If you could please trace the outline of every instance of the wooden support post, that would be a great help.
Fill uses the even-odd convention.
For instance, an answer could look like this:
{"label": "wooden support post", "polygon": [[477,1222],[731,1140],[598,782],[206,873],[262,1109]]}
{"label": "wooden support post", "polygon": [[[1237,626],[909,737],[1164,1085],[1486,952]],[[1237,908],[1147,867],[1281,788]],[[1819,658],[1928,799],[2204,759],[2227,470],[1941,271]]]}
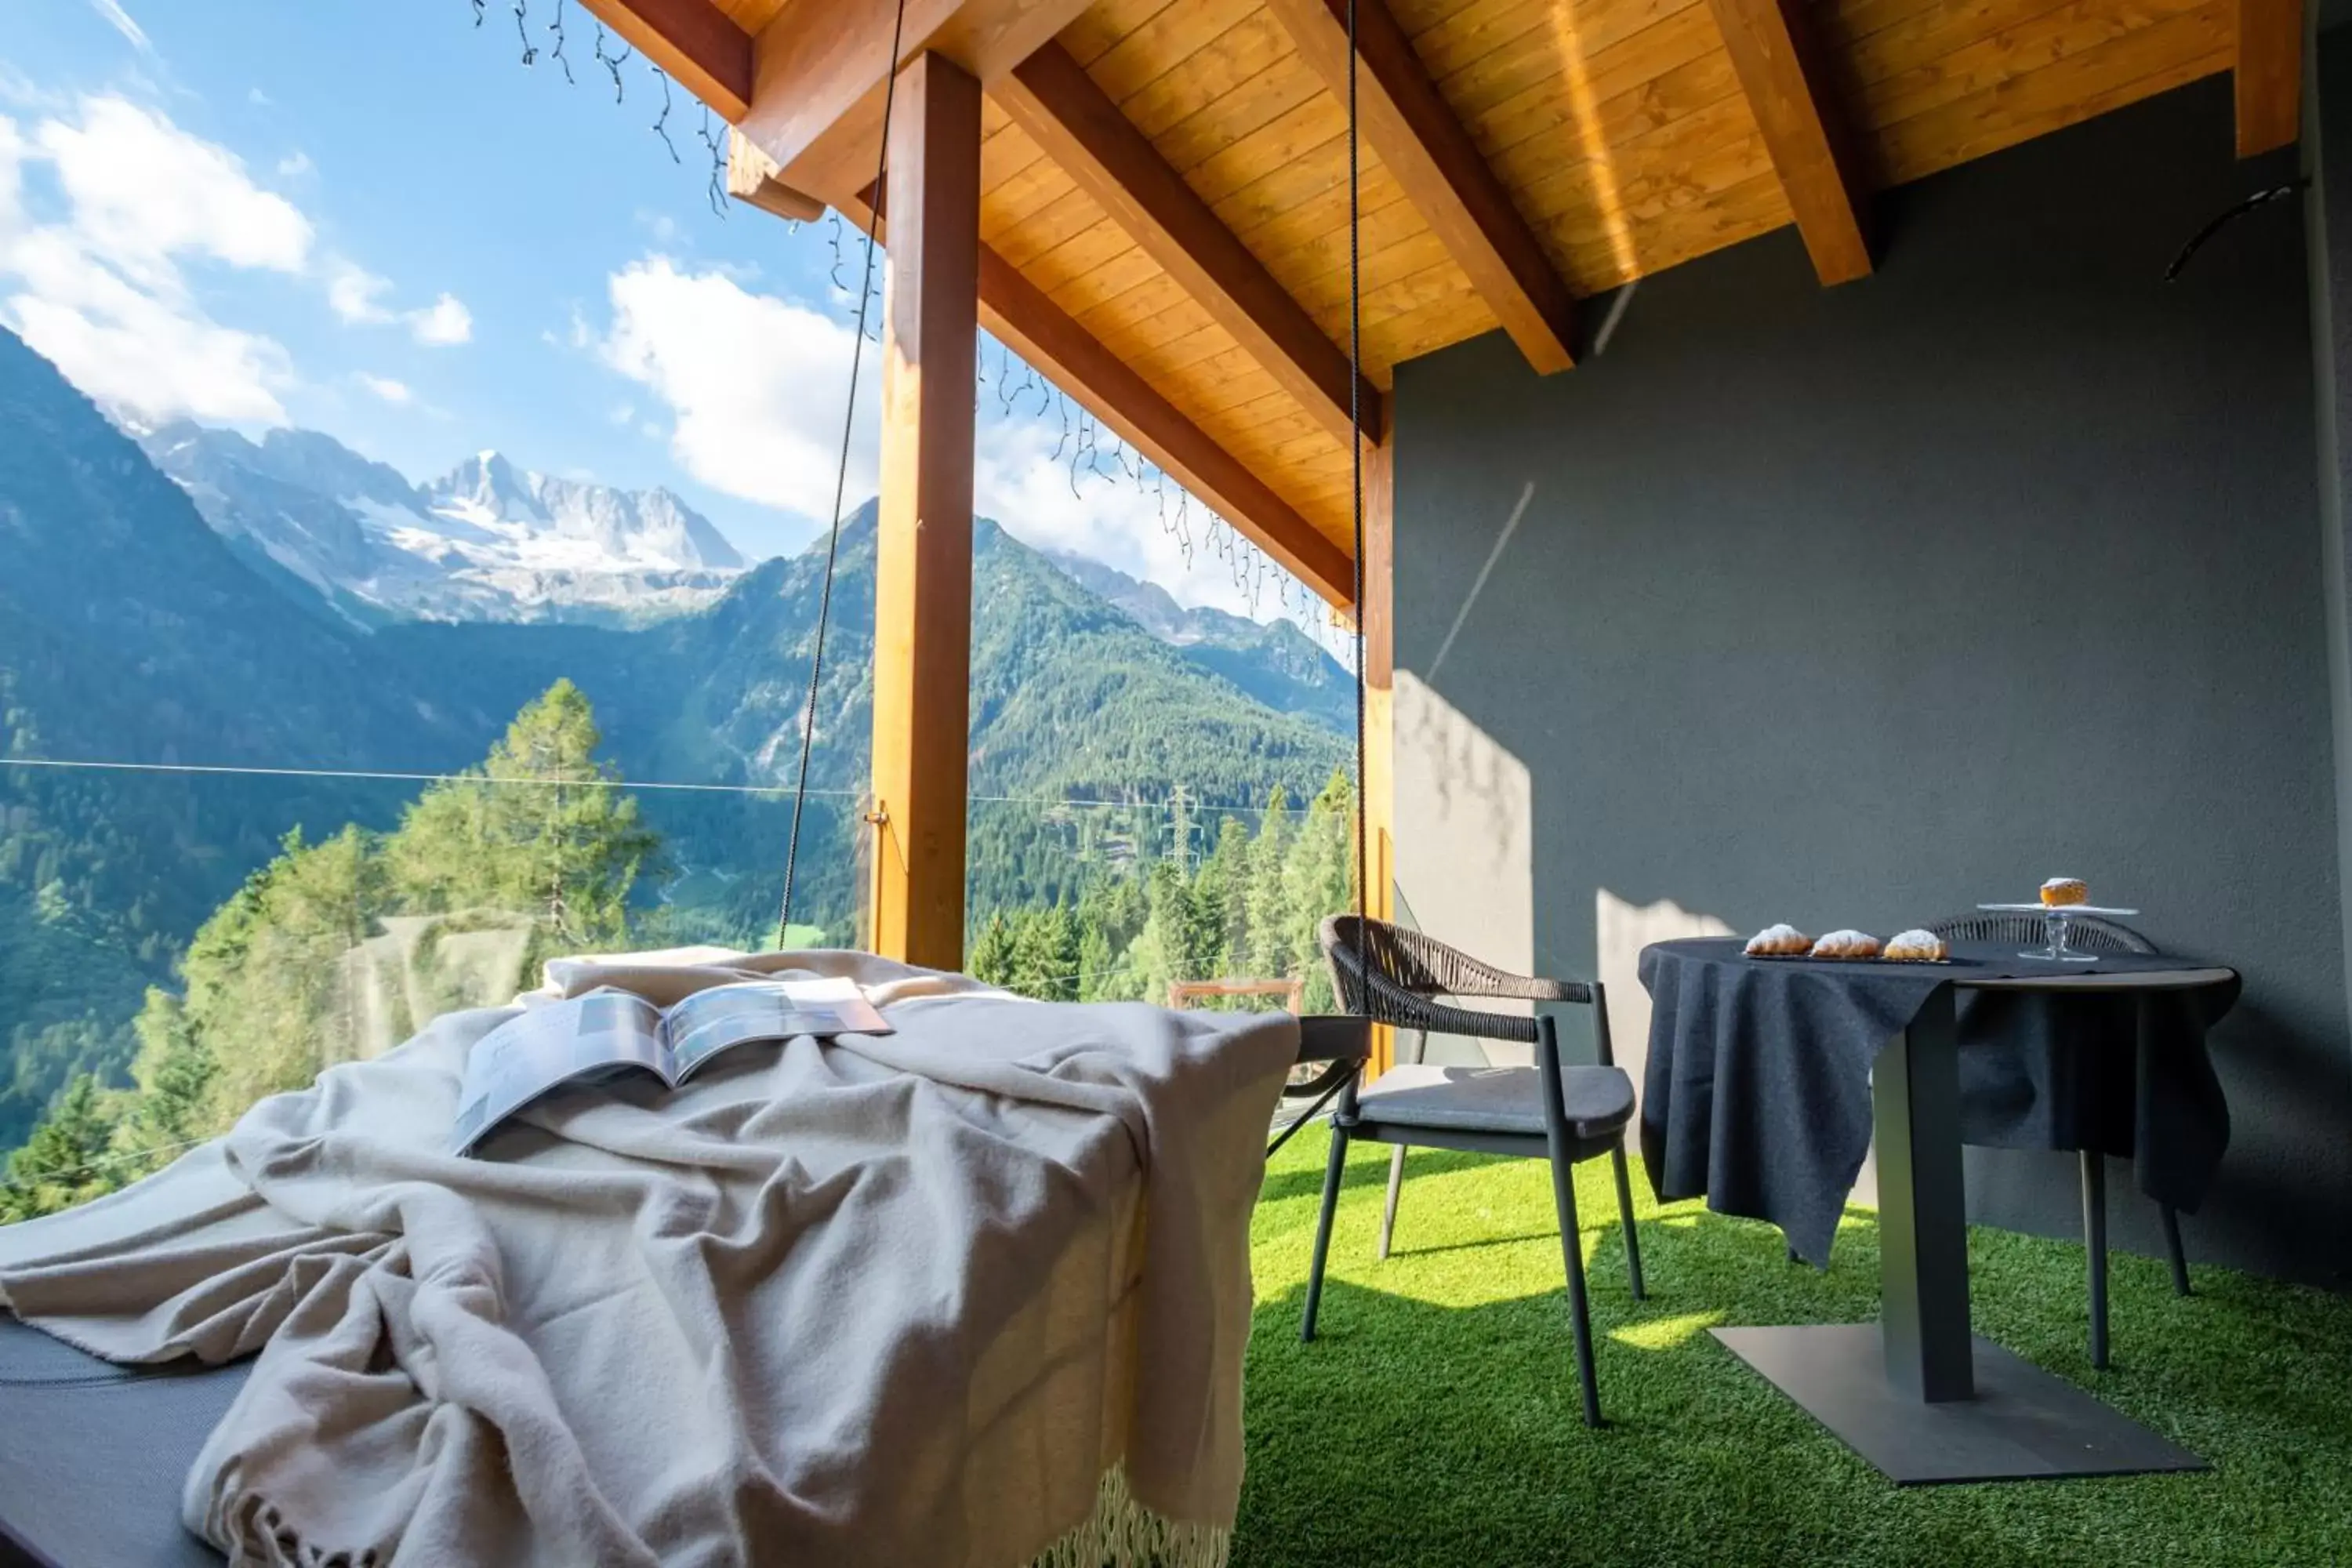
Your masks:
{"label": "wooden support post", "polygon": [[2242,159],[2294,143],[2300,132],[2305,17],[2303,0],[2236,0],[2234,25],[2236,49],[2233,78],[2237,153]]}
{"label": "wooden support post", "polygon": [[[1362,591],[1364,735],[1365,909],[1371,918],[1386,921],[1395,920],[1393,658],[1394,610],[1394,444],[1392,440],[1365,449]],[[1375,1031],[1370,1074],[1384,1072],[1394,1059],[1395,1031],[1383,1026]]]}
{"label": "wooden support post", "polygon": [[873,942],[877,953],[930,967],[960,968],[963,947],[972,543],[975,343],[978,321],[980,88],[975,79],[942,57],[925,53],[901,69],[890,121],[887,198],[891,222],[886,306],[872,756],[877,826]]}

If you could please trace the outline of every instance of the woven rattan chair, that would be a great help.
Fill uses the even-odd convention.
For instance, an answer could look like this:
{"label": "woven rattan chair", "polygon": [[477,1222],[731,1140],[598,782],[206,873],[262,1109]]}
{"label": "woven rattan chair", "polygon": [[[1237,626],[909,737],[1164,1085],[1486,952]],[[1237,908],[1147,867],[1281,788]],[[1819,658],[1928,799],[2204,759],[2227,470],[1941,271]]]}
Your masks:
{"label": "woven rattan chair", "polygon": [[[2108,1364],[2107,1279],[2105,1158],[2100,1152],[2078,1151],[2091,1318],[2090,1341],[2093,1364],[2103,1369]],[[1978,911],[1939,921],[1928,928],[1949,942],[2040,944],[2048,939],[2043,916],[2026,911]],[[2134,929],[2098,917],[2078,916],[2072,918],[2070,945],[2082,951],[2151,954],[2158,951],[2153,942]],[[2174,1288],[2178,1295],[2188,1296],[2191,1289],[2177,1210],[2159,1203],[2159,1217]]]}
{"label": "woven rattan chair", "polygon": [[[1632,1295],[1644,1296],[1623,1139],[1636,1107],[1633,1083],[1613,1063],[1602,987],[1597,984],[1524,978],[1502,973],[1418,932],[1351,915],[1325,921],[1320,940],[1344,1008],[1415,1035],[1411,1058],[1360,1092],[1352,1078],[1339,1095],[1301,1332],[1313,1340],[1332,1222],[1349,1142],[1367,1140],[1394,1146],[1381,1237],[1381,1256],[1386,1258],[1401,1188],[1404,1149],[1415,1145],[1549,1160],[1567,1275],[1584,1420],[1600,1426],[1586,1288],[1574,1190],[1573,1165],[1605,1153],[1612,1155]],[[1439,997],[1509,999],[1584,1005],[1591,1009],[1599,1066],[1563,1065],[1552,1016],[1491,1013],[1447,1005]],[[1423,1063],[1431,1031],[1533,1046],[1533,1067],[1442,1068]]]}

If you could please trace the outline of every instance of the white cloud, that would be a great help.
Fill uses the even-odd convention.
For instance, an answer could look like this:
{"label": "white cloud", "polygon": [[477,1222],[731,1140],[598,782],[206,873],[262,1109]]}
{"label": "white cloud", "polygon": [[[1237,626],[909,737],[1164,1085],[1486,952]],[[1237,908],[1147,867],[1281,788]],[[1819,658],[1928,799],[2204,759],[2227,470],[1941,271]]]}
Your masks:
{"label": "white cloud", "polygon": [[[81,99],[77,118],[46,117],[26,132],[0,116],[0,315],[88,393],[145,417],[194,416],[236,421],[273,422],[285,418],[277,393],[293,380],[289,356],[273,340],[216,322],[194,300],[181,268],[189,258],[292,275],[305,269],[311,243],[311,226],[291,205],[254,184],[235,155],[181,131],[163,117],[117,97]],[[48,220],[37,220],[26,205],[24,170],[38,163],[53,174],[64,212]]]}
{"label": "white cloud", "polygon": [[394,313],[379,300],[392,288],[391,281],[348,262],[337,263],[328,280],[328,299],[330,307],[338,319],[349,324],[383,324],[395,319]]}
{"label": "white cloud", "polygon": [[471,339],[472,317],[465,305],[454,296],[444,292],[430,307],[397,311],[383,301],[394,288],[390,280],[346,260],[336,263],[328,279],[328,303],[340,321],[354,325],[383,325],[404,321],[415,342],[429,346],[448,346],[465,343]]}
{"label": "white cloud", "polygon": [[131,44],[142,52],[152,53],[152,41],[142,28],[117,0],[91,0],[92,7]]}
{"label": "white cloud", "polygon": [[[608,280],[614,319],[596,346],[607,364],[647,390],[669,416],[667,438],[673,456],[694,479],[729,494],[790,511],[822,524],[830,519],[854,332],[837,315],[749,290],[718,270],[685,271],[667,257],[635,262]],[[1081,473],[1075,494],[1066,447],[1057,459],[1058,415],[1000,416],[992,400],[977,433],[975,507],[1034,545],[1074,551],[1159,583],[1185,603],[1249,613],[1253,596],[1211,546],[1212,514],[1169,484],[1164,521],[1158,492],[1111,475],[1115,437],[1103,433],[1101,474]],[[877,488],[880,352],[869,343],[863,363],[846,503],[854,508]],[[1255,605],[1261,616],[1280,612],[1282,600],[1270,574]],[[1181,512],[1192,549],[1171,529]]]}
{"label": "white cloud", "polygon": [[[38,106],[39,118],[24,127],[0,114],[0,316],[89,394],[151,420],[184,416],[235,422],[283,423],[279,395],[296,381],[290,359],[278,342],[215,321],[197,296],[187,268],[197,262],[321,283],[336,317],[353,324],[404,324],[418,342],[436,345],[468,341],[472,319],[462,303],[447,293],[420,310],[397,310],[385,301],[393,284],[345,258],[320,254],[311,222],[289,200],[257,184],[236,154],[183,129],[160,111],[116,93]],[[30,206],[24,171],[38,164],[54,184],[38,215]],[[281,174],[307,171],[308,160],[298,153],[278,165]]]}
{"label": "white cloud", "polygon": [[315,164],[307,153],[299,149],[279,158],[275,170],[280,177],[291,179],[303,177],[315,172]]}
{"label": "white cloud", "polygon": [[[777,298],[749,292],[734,280],[711,272],[684,273],[667,258],[655,257],[634,264],[608,279],[613,322],[597,347],[607,365],[652,392],[669,415],[671,455],[697,479],[726,493],[819,520],[829,519],[853,345],[852,330],[829,315]],[[877,470],[873,419],[867,417],[852,445],[850,501],[872,492]],[[866,355],[860,407],[875,408],[877,353]]]}
{"label": "white cloud", "polygon": [[413,402],[414,395],[411,388],[396,379],[383,377],[362,372],[355,374],[355,379],[362,387],[384,402],[398,406],[405,406]]}
{"label": "white cloud", "polygon": [[247,102],[257,107],[274,107],[274,101],[258,85],[248,89]]}
{"label": "white cloud", "polygon": [[409,312],[406,318],[416,342],[431,346],[450,346],[468,342],[472,335],[472,317],[467,308],[453,295],[444,292],[431,307]]}
{"label": "white cloud", "polygon": [[307,265],[313,234],[310,223],[288,200],[256,185],[234,153],[182,131],[166,118],[117,96],[82,99],[80,124],[48,118],[37,128],[33,142],[52,164],[72,210],[74,226],[105,258],[131,271],[163,271],[180,255],[198,256],[236,267],[299,274]]}

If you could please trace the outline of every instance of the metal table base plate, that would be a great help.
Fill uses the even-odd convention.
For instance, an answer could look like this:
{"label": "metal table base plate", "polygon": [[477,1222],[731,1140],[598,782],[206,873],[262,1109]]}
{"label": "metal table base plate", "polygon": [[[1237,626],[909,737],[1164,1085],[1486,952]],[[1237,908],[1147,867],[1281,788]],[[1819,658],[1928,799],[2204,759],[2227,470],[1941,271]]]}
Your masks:
{"label": "metal table base plate", "polygon": [[2068,1383],[1980,1337],[1973,1338],[1974,1398],[1928,1403],[1899,1391],[1888,1379],[1878,1323],[1714,1329],[1714,1336],[1898,1485],[2206,1470],[2205,1462]]}

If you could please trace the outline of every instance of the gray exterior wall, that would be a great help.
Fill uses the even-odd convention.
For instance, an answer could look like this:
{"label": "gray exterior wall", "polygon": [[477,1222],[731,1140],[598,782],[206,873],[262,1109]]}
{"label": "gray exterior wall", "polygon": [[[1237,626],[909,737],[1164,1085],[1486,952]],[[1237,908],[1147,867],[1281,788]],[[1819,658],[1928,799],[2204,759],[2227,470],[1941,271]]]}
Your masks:
{"label": "gray exterior wall", "polygon": [[[1790,229],[1645,279],[1579,370],[1539,380],[1498,334],[1405,365],[1397,380],[1400,894],[1422,924],[1544,973],[1610,978],[1622,994],[1632,945],[1710,920],[1744,931],[1775,920],[1892,931],[2071,874],[2146,913],[2137,923],[2168,949],[2225,960],[2246,974],[2245,998],[2214,1039],[2236,1126],[2218,1194],[2186,1226],[2191,1257],[2336,1283],[2352,1276],[2352,1089],[2315,373],[2303,214],[2279,202],[2228,227],[2171,286],[2159,277],[2179,245],[2223,205],[2294,173],[2294,155],[2237,164],[2224,76],[1878,197],[1884,259],[1875,278],[1824,291]],[[1980,1221],[2063,1235],[2079,1225],[2072,1156],[1970,1152],[1971,1211]],[[2153,1209],[2115,1172],[2116,1244],[2156,1251]],[[1621,1050],[1647,1011],[1615,996]]]}

